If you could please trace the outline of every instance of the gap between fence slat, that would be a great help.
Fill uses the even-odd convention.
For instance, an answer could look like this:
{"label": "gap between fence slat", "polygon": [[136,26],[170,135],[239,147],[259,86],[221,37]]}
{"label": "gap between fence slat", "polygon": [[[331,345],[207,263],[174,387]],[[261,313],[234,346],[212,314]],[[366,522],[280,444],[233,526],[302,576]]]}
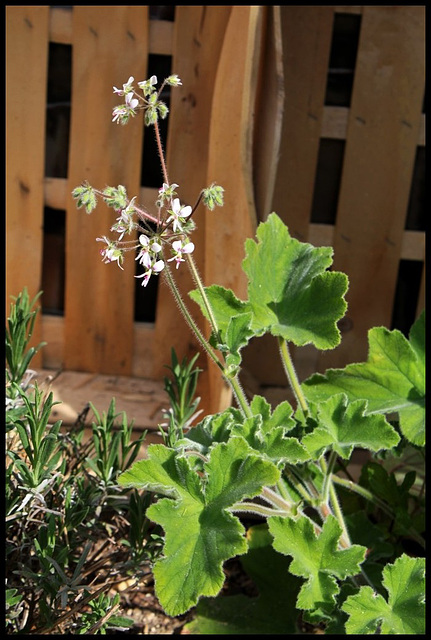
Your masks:
{"label": "gap between fence slat", "polygon": [[278,168],[272,205],[271,209],[277,213],[288,226],[291,235],[301,240],[307,240],[320,138],[332,32],[333,16],[333,7],[289,6],[281,6],[281,15],[285,92],[285,101]]}
{"label": "gap between fence slat", "polygon": [[379,325],[390,326],[407,210],[420,127],[424,84],[424,7],[364,7],[345,151],[334,238],[334,268],[349,274],[350,286],[347,298],[349,306],[342,343],[336,350],[323,354],[320,359],[320,368],[343,366],[346,361],[361,361],[367,358],[367,334],[369,327]]}
{"label": "gap between fence slat", "polygon": [[[74,7],[63,7],[50,7],[49,16],[49,41],[61,44],[72,45],[73,31],[72,25],[73,19],[73,11]],[[172,42],[174,27],[174,23],[170,21],[153,19],[148,21],[149,35],[148,49],[150,54],[165,55],[172,55]]]}

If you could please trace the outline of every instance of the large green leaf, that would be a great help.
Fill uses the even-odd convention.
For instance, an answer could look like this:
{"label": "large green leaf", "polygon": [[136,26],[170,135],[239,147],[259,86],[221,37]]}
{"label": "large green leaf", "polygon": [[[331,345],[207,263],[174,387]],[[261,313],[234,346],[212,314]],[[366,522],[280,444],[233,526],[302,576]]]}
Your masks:
{"label": "large green leaf", "polygon": [[148,489],[169,496],[158,501],[147,510],[147,516],[163,527],[165,534],[164,557],[156,561],[153,572],[155,579],[156,594],[166,613],[173,616],[182,614],[196,604],[200,596],[216,596],[225,581],[222,566],[225,560],[248,551],[243,528],[238,518],[227,510],[243,498],[256,496],[264,485],[273,485],[279,480],[279,472],[275,465],[253,453],[243,438],[234,438],[225,443],[217,443],[210,449],[208,462],[204,465],[204,478],[190,467],[186,458],[178,457],[177,452],[162,445],[151,445],[148,449],[148,459],[142,460],[120,476],[119,481],[122,485]]}
{"label": "large green leaf", "polygon": [[345,625],[347,634],[382,634],[413,635],[425,633],[425,560],[421,558],[413,558],[403,555],[395,561],[394,565],[387,565],[383,571],[383,585],[389,594],[387,602],[380,594],[375,593],[371,587],[367,586],[362,587],[358,593],[348,597],[342,606],[342,610],[348,614],[349,618]]}
{"label": "large green leaf", "polygon": [[[217,285],[213,285],[204,289],[219,330],[219,336],[213,336],[214,346],[228,353],[226,360],[226,366],[232,368],[233,374],[241,361],[240,351],[254,334],[251,328],[252,315],[248,303],[239,300],[231,290]],[[198,289],[189,293],[190,297],[199,305],[205,317],[210,320],[207,308],[203,301],[201,294]]]}
{"label": "large green leaf", "polygon": [[349,459],[354,447],[359,447],[371,450],[375,452],[385,449],[389,449],[397,445],[400,439],[394,428],[388,423],[383,415],[375,414],[366,416],[367,400],[356,400],[349,403],[346,394],[337,394],[313,408],[317,418],[318,426],[313,431],[302,438],[302,443],[314,459],[319,458],[326,450],[335,450],[342,458]]}
{"label": "large green leaf", "polygon": [[297,602],[298,608],[317,611],[322,615],[328,614],[335,605],[335,596],[340,591],[336,578],[341,580],[360,572],[360,564],[364,559],[366,548],[358,545],[353,545],[347,549],[337,550],[338,544],[341,533],[341,528],[334,516],[328,516],[323,525],[320,535],[316,535],[312,521],[304,515],[297,519],[275,516],[268,519],[269,532],[274,536],[273,546],[278,552],[294,557],[289,570],[294,575],[307,578],[300,591]]}
{"label": "large green leaf", "polygon": [[253,449],[264,455],[276,463],[289,463],[293,464],[303,462],[311,458],[303,446],[296,437],[289,437],[285,434],[294,427],[296,423],[292,416],[293,410],[290,404],[286,401],[277,406],[272,414],[270,404],[261,396],[254,396],[249,407],[254,415],[240,423],[238,421],[232,428],[231,433],[243,437]]}
{"label": "large green leaf", "polygon": [[[248,279],[248,301],[240,301],[231,290],[215,285],[205,288],[206,293],[219,329],[219,346],[234,355],[228,363],[236,367],[240,361],[239,351],[253,335],[259,336],[266,332],[279,336],[299,346],[311,343],[320,349],[332,349],[340,343],[340,334],[336,323],[344,315],[347,305],[344,299],[348,286],[348,280],[345,274],[328,270],[332,263],[333,250],[329,247],[316,248],[307,243],[303,243],[291,237],[286,226],[276,214],[272,213],[265,222],[260,224],[257,230],[258,243],[248,238],[245,243],[246,255],[242,265]],[[191,298],[198,303],[204,315],[208,318],[208,313],[199,291],[195,290],[190,293]]]}
{"label": "large green leaf", "polygon": [[193,634],[242,635],[282,634],[297,634],[297,624],[298,612],[295,607],[296,597],[300,587],[300,580],[288,572],[290,560],[274,550],[272,546],[272,538],[268,532],[266,525],[257,525],[247,531],[248,553],[240,558],[241,563],[246,572],[252,579],[259,592],[258,596],[250,598],[242,594],[230,596],[219,595],[215,598],[204,598],[198,603],[193,621],[184,627],[186,631]]}
{"label": "large green leaf", "polygon": [[348,365],[343,369],[329,369],[324,375],[315,374],[303,383],[302,387],[308,400],[319,402],[341,392],[345,393],[351,401],[365,398],[368,402],[368,413],[398,413],[402,433],[413,444],[421,446],[425,445],[425,375],[424,352],[424,329],[425,315],[424,312],[412,328],[409,341],[399,330],[390,331],[383,327],[377,327],[370,330],[368,335],[369,343],[368,362]]}
{"label": "large green leaf", "polygon": [[329,247],[316,248],[307,243],[303,243],[291,237],[286,226],[276,214],[272,213],[265,222],[260,224],[256,232],[258,243],[250,239],[246,240],[246,257],[243,262],[243,268],[248,277],[248,295],[253,317],[252,327],[257,335],[268,332],[292,342],[298,346],[312,343],[319,349],[332,349],[340,343],[340,334],[336,324],[344,314],[347,306],[344,297],[348,287],[348,280],[346,274],[326,270],[331,266],[333,250]]}

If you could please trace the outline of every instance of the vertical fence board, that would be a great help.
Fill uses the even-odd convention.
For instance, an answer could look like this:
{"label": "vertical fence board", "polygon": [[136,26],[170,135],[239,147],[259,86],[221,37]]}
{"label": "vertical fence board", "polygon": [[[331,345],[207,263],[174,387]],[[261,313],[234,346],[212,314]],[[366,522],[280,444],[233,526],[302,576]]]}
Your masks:
{"label": "vertical fence board", "polygon": [[[11,295],[17,296],[26,286],[31,300],[41,288],[41,260],[43,244],[43,186],[44,170],[46,93],[48,44],[49,7],[7,6],[6,11],[6,121],[7,128],[6,143],[6,258],[7,262],[6,283],[6,311],[9,312]],[[41,341],[41,324],[40,317],[35,326],[32,345]],[[32,362],[32,366],[40,366],[40,352]]]}
{"label": "vertical fence board", "polygon": [[[69,169],[69,191],[87,179],[92,186],[102,189],[107,185],[124,184],[130,197],[139,193],[143,127],[143,118],[138,116],[124,127],[111,122],[113,107],[123,100],[112,93],[112,86],[120,87],[133,75],[136,83],[146,78],[148,30],[148,8],[136,6],[93,7],[75,6],[73,12],[73,73],[72,88],[73,104],[71,122]],[[66,368],[79,370],[126,375],[131,373],[133,346],[134,270],[136,265],[132,255],[126,255],[123,272],[115,264],[103,265],[99,252],[103,245],[95,242],[96,237],[113,235],[109,230],[117,215],[101,202],[95,212],[90,216],[81,210],[77,211],[73,199],[69,198],[67,205],[66,249],[65,351],[64,362]]]}
{"label": "vertical fence board", "polygon": [[309,226],[322,122],[333,22],[333,7],[299,6],[281,6],[281,17],[285,94],[285,102],[281,137],[280,152],[272,209],[280,216],[287,225],[292,236],[304,241],[308,238]]}
{"label": "vertical fence board", "polygon": [[[170,180],[179,184],[178,194],[182,201],[193,206],[201,190],[207,186],[207,171],[209,140],[209,126],[215,78],[224,35],[231,7],[176,6],[172,72],[177,73],[184,86],[172,89],[167,146],[167,161]],[[165,365],[170,363],[170,348],[174,347],[179,358],[189,357],[201,349],[182,317],[166,282],[161,278],[157,305],[155,339],[157,358],[155,362],[155,374],[159,376],[166,375]],[[205,210],[201,205],[194,215],[197,226],[192,238],[195,245],[194,258],[200,273],[204,275],[205,239]],[[195,287],[185,263],[175,274],[175,280],[198,325],[205,332],[205,327],[197,307],[187,296],[188,292]],[[205,358],[201,357],[198,363],[204,370],[200,380],[199,394],[202,399],[202,408],[206,410],[205,402],[208,402],[208,388]]]}
{"label": "vertical fence board", "polygon": [[256,118],[253,145],[253,177],[256,212],[258,220],[265,220],[272,211],[272,202],[279,155],[284,99],[284,88],[280,7],[276,6],[264,7],[264,24],[262,36],[263,40],[259,79],[256,95]]}
{"label": "vertical fence board", "polygon": [[[244,243],[247,238],[255,236],[256,218],[252,181],[252,149],[253,115],[258,67],[258,58],[261,35],[261,7],[236,6],[232,9],[227,27],[216,78],[211,118],[208,181],[213,181],[225,188],[225,205],[222,212],[207,212],[205,279],[207,283],[216,283],[232,289],[238,297],[245,299],[247,292],[246,276],[239,267],[244,255]],[[213,363],[209,363],[211,397],[217,402],[217,398],[223,398],[223,389],[220,385],[220,372]]]}
{"label": "vertical fence board", "polygon": [[[43,338],[53,344],[55,367],[104,373],[162,377],[173,345],[180,357],[193,355],[198,348],[161,277],[155,326],[133,322],[135,260],[127,254],[123,272],[115,265],[103,265],[95,237],[108,236],[116,214],[102,203],[91,216],[77,210],[69,192],[85,179],[100,189],[107,184],[125,184],[130,197],[151,190],[139,189],[144,121],[141,113],[124,128],[111,122],[112,107],[122,101],[111,92],[133,75],[136,82],[145,78],[151,30],[153,53],[171,53],[174,34],[172,71],[182,78],[183,86],[172,90],[167,148],[168,170],[183,202],[193,205],[200,189],[215,181],[225,187],[225,207],[212,212],[196,211],[195,259],[206,284],[220,283],[244,297],[246,284],[240,265],[244,254],[244,240],[255,233],[256,215],[261,219],[274,209],[298,239],[334,245],[334,268],[347,272],[351,282],[347,320],[342,322],[343,345],[320,356],[311,346],[293,352],[298,373],[320,370],[366,358],[367,330],[375,324],[390,325],[400,258],[424,259],[413,232],[404,231],[417,143],[424,144],[424,116],[420,114],[424,88],[424,6],[376,6],[353,8],[363,16],[351,110],[324,106],[334,10],[346,13],[351,7],[176,6],[174,23],[149,24],[147,6],[76,6],[66,13],[57,7],[6,7],[6,156],[7,312],[10,298],[27,286],[32,297],[40,290],[43,249],[44,161],[48,39],[50,27],[52,41],[73,45],[73,81],[68,180],[45,180],[47,205],[67,210],[67,238],[65,319],[47,316]],[[320,137],[347,139],[336,227],[309,225]],[[243,363],[261,384],[277,385],[285,382],[275,343],[265,336],[245,350]],[[204,412],[216,412],[229,401],[217,370],[201,356],[198,365],[205,369],[199,388]],[[176,274],[183,295],[194,286],[184,265]],[[281,16],[283,69],[278,68],[277,14]],[[279,84],[283,75],[285,99],[282,123],[276,121],[283,89]],[[425,264],[416,313],[424,307]],[[209,332],[193,302],[189,305],[204,332]],[[35,327],[34,344],[42,340],[40,321]],[[280,128],[280,153],[277,159],[277,132]],[[340,121],[338,131],[330,118]]]}
{"label": "vertical fence board", "polygon": [[367,330],[376,325],[390,326],[395,289],[421,119],[421,112],[424,90],[424,7],[405,6],[387,7],[368,6],[364,8],[345,152],[334,239],[334,268],[349,274],[350,288],[347,297],[349,308],[342,325],[345,329],[341,346],[321,356],[321,367],[344,366],[345,362],[365,359],[367,355]]}
{"label": "vertical fence board", "polygon": [[[275,211],[286,224],[292,236],[304,241],[308,239],[311,210],[323,115],[334,11],[333,7],[299,6],[280,6],[284,90],[284,105],[281,128],[278,163],[276,169],[273,195],[269,210]],[[272,336],[264,336],[252,341],[245,350],[244,361],[249,373],[262,382],[282,385],[286,383],[285,373],[281,364],[277,342]],[[303,371],[302,359],[306,359],[306,365],[309,370],[309,360],[315,361],[318,353],[312,348],[293,349],[292,354],[299,371]],[[265,97],[266,84],[262,88]]]}

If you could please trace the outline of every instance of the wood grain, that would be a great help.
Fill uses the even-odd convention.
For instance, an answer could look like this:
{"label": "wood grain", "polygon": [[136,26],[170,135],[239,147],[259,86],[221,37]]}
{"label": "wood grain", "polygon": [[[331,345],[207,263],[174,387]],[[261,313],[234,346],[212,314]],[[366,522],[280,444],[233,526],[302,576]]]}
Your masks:
{"label": "wood grain", "polygon": [[421,112],[424,93],[424,7],[412,6],[382,7],[364,7],[353,91],[349,119],[334,238],[334,268],[347,273],[351,282],[347,297],[349,308],[342,325],[345,329],[341,347],[321,356],[320,367],[344,366],[347,361],[359,361],[367,358],[367,331],[373,326],[391,326],[392,310],[421,120]]}
{"label": "wood grain", "polygon": [[[73,47],[72,82],[73,107],[71,121],[68,192],[86,180],[94,187],[102,189],[107,185],[124,184],[130,197],[139,193],[143,124],[143,117],[132,119],[126,127],[112,123],[112,109],[118,102],[112,92],[112,86],[121,86],[132,75],[136,82],[146,78],[148,30],[148,7],[96,7],[76,6],[73,10],[73,40],[80,45]],[[115,264],[103,265],[99,252],[103,246],[95,238],[110,234],[109,230],[115,220],[115,213],[102,202],[91,216],[77,209],[71,197],[67,201],[66,238],[66,273],[64,365],[67,369],[105,373],[131,374],[134,346],[133,341],[134,276],[135,262],[132,255],[126,255],[123,272]]]}
{"label": "wood grain", "polygon": [[[7,6],[6,11],[6,240],[6,314],[10,311],[11,296],[17,296],[26,286],[31,301],[41,288],[43,237],[43,220],[45,132],[49,7]],[[36,346],[42,339],[41,319],[37,319],[31,344]],[[32,361],[32,366],[40,366],[42,354],[38,353]]]}
{"label": "wood grain", "polygon": [[[182,87],[172,90],[171,107],[168,134],[167,165],[171,181],[179,184],[178,194],[184,204],[194,205],[202,189],[208,186],[208,163],[210,122],[215,80],[224,36],[231,7],[179,6],[176,9],[172,69],[182,79]],[[158,296],[155,333],[155,376],[167,375],[165,365],[171,362],[170,347],[174,347],[180,360],[185,356],[189,358],[202,350],[181,314],[166,283],[162,280]],[[195,247],[193,257],[201,276],[205,277],[204,268],[205,254],[212,249],[206,240],[206,214],[202,204],[195,213],[194,218],[197,227],[192,236]],[[196,322],[203,332],[208,332],[197,305],[188,299],[188,292],[196,287],[185,264],[174,273],[177,285]],[[202,371],[198,390],[205,411],[210,411],[211,401],[208,383],[207,364],[205,356],[201,356],[197,362]],[[221,215],[214,211],[213,216]]]}

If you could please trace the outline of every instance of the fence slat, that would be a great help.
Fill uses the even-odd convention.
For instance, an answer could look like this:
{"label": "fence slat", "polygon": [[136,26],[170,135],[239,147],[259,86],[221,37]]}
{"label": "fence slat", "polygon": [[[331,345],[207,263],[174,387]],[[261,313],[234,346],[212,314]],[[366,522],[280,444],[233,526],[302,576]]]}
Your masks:
{"label": "fence slat", "polygon": [[[246,239],[255,235],[256,219],[252,181],[252,147],[253,115],[255,103],[255,94],[259,62],[258,57],[262,23],[262,8],[254,6],[236,6],[232,9],[224,40],[217,74],[212,107],[208,172],[208,182],[216,182],[225,188],[225,205],[222,211],[207,213],[206,230],[206,246],[205,279],[208,284],[216,283],[232,289],[238,297],[245,299],[247,294],[247,283],[245,275],[239,267],[244,255],[244,243]],[[211,396],[215,402],[223,397],[219,370],[211,362],[209,368]]]}
{"label": "fence slat", "polygon": [[302,6],[281,6],[281,19],[285,91],[285,102],[281,137],[280,154],[272,208],[286,223],[292,236],[304,241],[308,240],[308,233],[323,114],[332,31],[334,8],[330,7]]}
{"label": "fence slat", "polygon": [[[209,140],[209,127],[215,79],[221,47],[231,7],[177,6],[176,10],[172,69],[182,80],[183,86],[172,90],[169,120],[167,158],[170,179],[179,185],[178,193],[182,201],[193,206],[202,188],[207,186],[207,171]],[[155,373],[161,376],[166,374],[165,365],[170,363],[170,348],[174,347],[179,358],[188,357],[201,350],[185,323],[166,284],[162,279],[159,290],[156,317],[155,342],[156,346]],[[204,276],[205,238],[205,209],[201,206],[195,213],[197,228],[192,235],[195,246],[194,258],[200,272]],[[198,307],[188,299],[187,292],[196,287],[190,277],[185,264],[175,274],[175,279],[184,298],[201,329],[205,330]],[[204,371],[200,378],[199,394],[202,399],[202,408],[208,410],[208,387],[205,358],[201,357],[198,363]]]}
{"label": "fence slat", "polygon": [[256,118],[253,145],[253,177],[256,211],[258,220],[266,220],[271,211],[278,161],[283,114],[284,96],[284,88],[280,7],[276,6],[264,7],[264,22],[261,60],[257,91]]}
{"label": "fence slat", "polygon": [[[48,41],[49,7],[7,6],[6,11],[6,75],[7,81],[6,104],[6,121],[7,125],[6,146],[6,256],[7,263],[6,282],[6,311],[9,312],[11,295],[17,296],[26,286],[31,300],[41,288],[43,209],[46,89],[47,75]],[[34,328],[32,344],[38,344],[42,338],[40,317]],[[32,362],[32,366],[41,366],[40,352]]]}
{"label": "fence slat", "polygon": [[349,120],[334,240],[334,268],[349,274],[350,288],[347,297],[349,305],[342,344],[339,348],[322,356],[320,362],[322,367],[344,366],[346,362],[365,359],[367,355],[367,330],[373,326],[382,325],[390,327],[395,290],[416,151],[421,121],[421,111],[424,92],[424,7],[413,6],[380,7],[367,5],[363,11],[361,32]]}
{"label": "fence slat", "polygon": [[[275,177],[274,191],[270,210],[276,212],[287,225],[292,236],[304,241],[308,240],[315,177],[321,132],[334,11],[333,7],[299,6],[281,6],[280,10],[283,54],[284,104],[278,162]],[[252,341],[245,351],[244,361],[250,373],[263,383],[270,379],[272,384],[286,384],[286,379],[280,361],[277,343],[271,336]],[[298,359],[304,356],[304,350],[292,348],[292,355],[297,366],[302,366]]]}
{"label": "fence slat", "polygon": [[[112,86],[120,87],[133,75],[136,83],[146,77],[148,33],[148,7],[130,6],[98,7],[74,6],[73,11],[73,74],[72,87],[73,105],[71,121],[69,168],[69,192],[85,180],[101,190],[107,185],[124,184],[130,197],[139,193],[143,127],[143,117],[136,117],[125,127],[112,123],[112,108],[122,100],[112,94]],[[67,369],[129,375],[132,370],[133,338],[134,276],[135,262],[131,255],[126,256],[123,272],[115,264],[103,265],[99,252],[103,245],[95,242],[95,238],[105,235],[112,236],[109,230],[115,219],[115,213],[101,202],[95,212],[88,217],[82,210],[77,211],[71,196],[67,202],[66,229],[66,278],[64,364]]]}

